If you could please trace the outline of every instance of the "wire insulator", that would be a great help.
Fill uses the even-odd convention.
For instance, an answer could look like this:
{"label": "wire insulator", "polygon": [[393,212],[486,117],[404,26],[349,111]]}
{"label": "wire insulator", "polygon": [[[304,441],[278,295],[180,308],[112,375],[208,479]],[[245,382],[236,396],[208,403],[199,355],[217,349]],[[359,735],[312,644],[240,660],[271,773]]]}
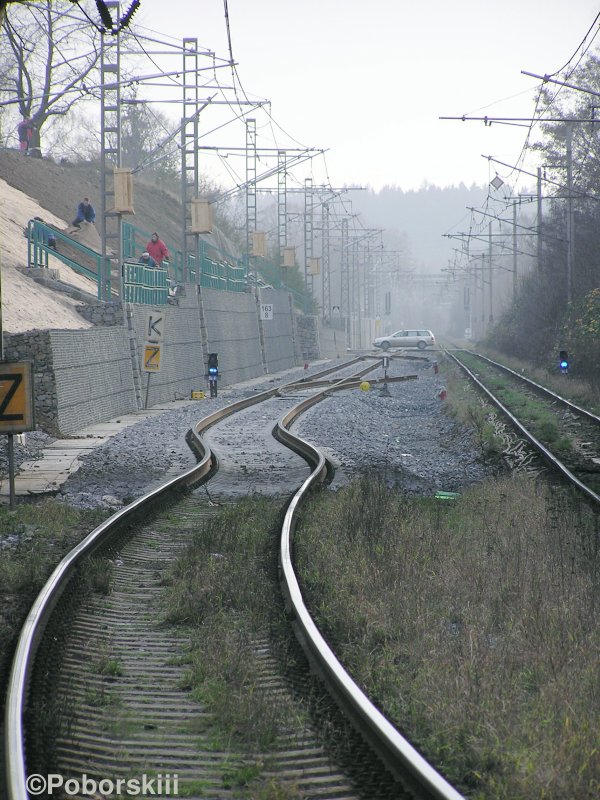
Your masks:
{"label": "wire insulator", "polygon": [[123,29],[128,27],[131,19],[140,6],[140,0],[133,0],[129,8],[125,14],[120,17],[119,24],[119,30]]}
{"label": "wire insulator", "polygon": [[113,31],[113,21],[108,8],[104,0],[96,0],[96,5],[101,19],[104,26],[107,31]]}

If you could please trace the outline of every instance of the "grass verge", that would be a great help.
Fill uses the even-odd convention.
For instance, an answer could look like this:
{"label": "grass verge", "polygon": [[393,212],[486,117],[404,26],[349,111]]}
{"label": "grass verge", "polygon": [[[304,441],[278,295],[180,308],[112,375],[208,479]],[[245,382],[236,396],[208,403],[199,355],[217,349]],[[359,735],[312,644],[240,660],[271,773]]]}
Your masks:
{"label": "grass verge", "polygon": [[[22,625],[35,598],[54,568],[64,556],[70,550],[106,516],[103,512],[78,510],[54,500],[45,500],[39,503],[19,504],[13,512],[0,505],[0,584],[0,639],[2,646],[0,653],[0,707],[4,708],[4,699],[13,652]],[[92,587],[97,583],[92,573],[89,578]]]}
{"label": "grass verge", "polygon": [[491,359],[507,366],[528,378],[550,389],[561,396],[592,411],[596,414],[600,413],[600,404],[598,398],[598,393],[590,383],[577,378],[570,374],[565,375],[560,373],[557,368],[552,371],[492,350],[488,348],[478,346],[477,350]]}
{"label": "grass verge", "polygon": [[456,502],[404,497],[375,482],[361,481],[335,493],[324,493],[307,515],[297,536],[297,556],[307,597],[324,631],[357,681],[453,783],[478,800],[597,798],[600,784],[600,751],[598,744],[600,645],[600,543],[597,517],[571,495],[521,477],[497,479],[468,490]]}

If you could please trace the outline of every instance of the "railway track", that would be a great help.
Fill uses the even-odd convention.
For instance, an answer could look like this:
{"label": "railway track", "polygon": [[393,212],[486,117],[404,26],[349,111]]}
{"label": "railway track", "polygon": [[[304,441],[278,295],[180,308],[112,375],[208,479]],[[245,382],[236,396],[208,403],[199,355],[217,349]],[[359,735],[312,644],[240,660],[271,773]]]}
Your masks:
{"label": "railway track", "polygon": [[478,353],[458,350],[446,353],[467,375],[547,464],[596,505],[600,503],[600,417],[553,392],[505,366]]}
{"label": "railway track", "polygon": [[[289,431],[295,418],[334,391],[351,386],[378,367],[381,359],[373,358],[349,376],[335,378],[331,369],[312,379],[269,390],[209,415],[187,437],[199,457],[198,465],[123,509],[92,532],[56,569],[33,606],[19,641],[9,688],[6,719],[6,757],[9,800],[24,800],[36,793],[32,774],[113,779],[151,781],[149,793],[217,798],[242,796],[234,778],[248,768],[247,756],[215,738],[211,710],[192,698],[183,683],[190,633],[163,624],[162,586],[169,567],[196,529],[220,506],[267,485],[286,508],[279,549],[279,574],[285,610],[309,658],[347,717],[318,698],[319,718],[280,735],[273,751],[259,756],[261,779],[287,788],[290,797],[346,798],[413,797],[460,799],[460,795],[409,745],[356,687],[324,641],[305,608],[290,558],[296,513],[314,485],[326,480],[332,468],[320,452]],[[314,680],[304,666],[284,677],[277,661],[277,649],[266,635],[253,641],[254,654],[261,664],[261,684],[272,698],[302,694]],[[325,740],[319,726],[335,731],[332,754],[331,735]],[[108,594],[88,591],[93,582],[104,586]],[[290,449],[281,448],[271,434],[277,419],[276,437]]]}

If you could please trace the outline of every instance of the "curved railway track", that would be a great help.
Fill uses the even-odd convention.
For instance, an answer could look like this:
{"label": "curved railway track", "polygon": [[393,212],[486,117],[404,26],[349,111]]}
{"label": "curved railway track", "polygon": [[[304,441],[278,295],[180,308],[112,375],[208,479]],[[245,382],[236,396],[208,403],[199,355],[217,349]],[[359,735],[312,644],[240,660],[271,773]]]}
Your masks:
{"label": "curved railway track", "polygon": [[[202,520],[213,513],[215,505],[252,492],[261,469],[274,494],[288,504],[281,534],[279,559],[280,579],[287,614],[310,661],[361,735],[357,738],[346,730],[341,737],[356,741],[340,762],[329,754],[313,725],[285,734],[265,763],[264,775],[297,788],[303,798],[417,797],[459,800],[460,796],[382,716],[352,681],[321,636],[305,608],[291,560],[292,540],[297,511],[315,485],[326,480],[331,468],[321,452],[289,431],[298,415],[334,391],[352,386],[380,365],[375,356],[359,371],[321,386],[330,369],[311,379],[266,391],[213,413],[188,433],[188,442],[199,458],[198,465],[131,504],[100,525],[59,564],[35,602],[25,624],[16,651],[7,699],[6,722],[7,780],[10,800],[27,800],[28,778],[33,772],[129,778],[146,774],[164,794],[219,798],[235,795],[223,781],[223,764],[231,766],[232,752],[211,740],[211,714],[181,686],[182,668],[189,642],[186,633],[163,625],[160,598],[165,571]],[[291,689],[281,676],[271,644],[266,638],[255,641],[255,652],[263,663],[263,684],[274,698]],[[109,569],[111,590],[106,596],[81,592],[90,574],[89,559],[100,574]],[[291,680],[300,686],[309,679],[303,674]],[[274,434],[289,450],[276,444],[271,432],[277,419]],[[264,459],[265,447],[277,458]]]}
{"label": "curved railway track", "polygon": [[[600,417],[509,368],[478,353],[458,350],[451,352],[447,350],[446,354],[458,365],[478,388],[543,459],[551,467],[594,504],[600,504]],[[523,421],[518,418],[527,413],[530,421]],[[523,411],[529,402],[531,406],[529,411]],[[501,386],[496,378],[502,376]]]}

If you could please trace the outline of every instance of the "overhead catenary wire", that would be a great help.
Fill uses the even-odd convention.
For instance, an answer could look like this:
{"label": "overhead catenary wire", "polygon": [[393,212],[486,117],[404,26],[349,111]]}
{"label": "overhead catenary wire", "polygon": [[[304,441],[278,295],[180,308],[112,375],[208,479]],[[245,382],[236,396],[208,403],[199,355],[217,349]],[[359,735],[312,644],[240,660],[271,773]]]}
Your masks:
{"label": "overhead catenary wire", "polygon": [[[234,120],[243,121],[254,109],[265,110],[265,121],[261,129],[269,128],[277,150],[285,149],[280,140],[282,134],[289,140],[303,147],[307,151],[311,150],[290,134],[276,119],[270,107],[270,102],[262,98],[251,100],[243,85],[236,67],[232,36],[233,28],[226,0],[224,0],[225,22],[227,33],[228,59],[219,58],[211,51],[207,50],[202,54],[213,58],[213,63],[199,69],[211,72],[210,89],[215,88],[223,98],[223,102],[232,112],[234,119],[220,123],[203,132],[201,137],[204,141]],[[122,32],[122,54],[142,57],[154,66],[157,75],[144,74],[142,70],[119,81],[121,88],[138,84],[146,84],[154,89],[158,88],[155,81],[162,79],[160,85],[172,85],[175,90],[182,86],[182,69],[164,70],[164,64],[150,51],[157,50],[171,52],[175,55],[181,52],[181,43],[172,43],[172,38],[140,25]],[[148,98],[131,98],[131,102],[136,102],[144,106],[147,114],[168,134],[143,161],[136,165],[135,172],[165,157],[174,155],[181,147],[173,141],[174,134],[167,129],[163,120],[153,113],[150,103],[169,102]],[[73,87],[67,91],[74,96],[82,91],[89,94],[95,94],[103,88],[99,81],[89,81],[86,86]],[[230,67],[234,79],[231,86],[224,86],[215,74],[215,68]],[[220,162],[225,168],[230,179],[234,177],[235,172],[219,155]],[[75,22],[80,20],[79,11],[85,11],[78,5],[78,10],[71,16]],[[323,149],[314,149],[315,154],[324,155]],[[252,104],[252,111],[242,107],[246,104]],[[3,101],[0,105],[9,105],[12,101]],[[211,97],[212,104],[217,104],[217,98]],[[237,98],[232,101],[231,90]],[[91,21],[90,15],[86,13],[86,17]],[[104,22],[108,26],[108,17]],[[291,168],[289,162],[285,168]]]}
{"label": "overhead catenary wire", "polygon": [[[596,16],[582,40],[574,52],[564,65],[555,72],[550,74],[548,77],[553,77],[564,71],[570,64],[575,57],[577,53],[584,45],[590,33],[600,20],[600,11]],[[580,58],[588,52],[591,45],[598,34],[598,30],[588,45],[583,52]]]}

